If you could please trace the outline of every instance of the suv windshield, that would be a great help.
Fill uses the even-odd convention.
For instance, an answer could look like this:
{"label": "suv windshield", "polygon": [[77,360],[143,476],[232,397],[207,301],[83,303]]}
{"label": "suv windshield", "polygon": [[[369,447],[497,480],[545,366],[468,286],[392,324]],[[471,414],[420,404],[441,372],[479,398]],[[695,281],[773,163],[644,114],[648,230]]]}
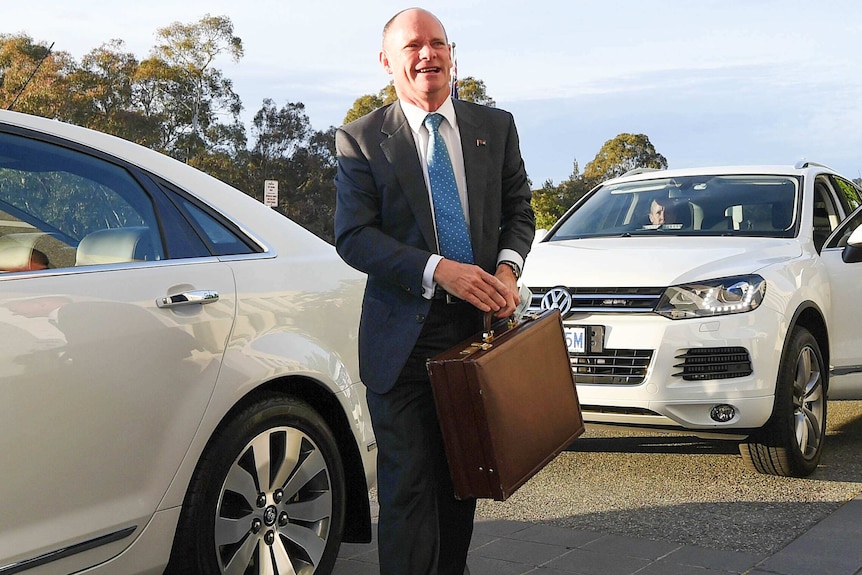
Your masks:
{"label": "suv windshield", "polygon": [[794,237],[797,230],[799,181],[797,177],[773,175],[700,175],[681,177],[643,180],[599,186],[572,211],[567,214],[549,237],[549,241],[601,236],[678,234],[690,236],[734,235],[772,237]]}

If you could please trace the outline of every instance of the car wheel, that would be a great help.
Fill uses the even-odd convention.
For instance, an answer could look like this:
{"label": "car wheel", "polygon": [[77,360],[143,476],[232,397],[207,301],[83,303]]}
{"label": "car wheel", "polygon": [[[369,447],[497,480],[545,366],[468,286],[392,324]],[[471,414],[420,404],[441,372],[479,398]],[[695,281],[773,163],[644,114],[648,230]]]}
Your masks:
{"label": "car wheel", "polygon": [[804,477],[813,472],[819,463],[825,438],[827,407],[826,393],[828,377],[818,343],[808,330],[798,326],[793,332],[782,358],[779,369],[773,414],[766,426],[740,445],[740,452],[747,465],[758,472],[783,476]]}
{"label": "car wheel", "polygon": [[340,546],[345,513],[345,486],[344,473],[334,436],[321,416],[305,402],[278,395],[272,395],[248,405],[233,417],[212,440],[196,471],[183,507],[168,573],[187,574],[273,574],[321,575],[331,573]]}

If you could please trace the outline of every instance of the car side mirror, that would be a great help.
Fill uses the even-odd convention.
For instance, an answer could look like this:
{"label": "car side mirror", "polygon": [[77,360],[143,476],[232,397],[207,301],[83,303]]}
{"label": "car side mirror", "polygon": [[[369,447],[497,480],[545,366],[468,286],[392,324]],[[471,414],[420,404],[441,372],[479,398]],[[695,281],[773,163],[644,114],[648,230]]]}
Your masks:
{"label": "car side mirror", "polygon": [[845,263],[856,263],[862,261],[862,226],[858,226],[851,234],[848,239],[847,244],[842,253],[842,258]]}

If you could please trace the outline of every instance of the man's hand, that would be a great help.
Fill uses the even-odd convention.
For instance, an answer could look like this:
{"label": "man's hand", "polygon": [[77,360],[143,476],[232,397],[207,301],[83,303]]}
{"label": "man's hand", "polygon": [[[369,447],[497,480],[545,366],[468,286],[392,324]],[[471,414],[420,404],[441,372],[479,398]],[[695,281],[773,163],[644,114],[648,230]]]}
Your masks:
{"label": "man's hand", "polygon": [[505,265],[499,266],[493,276],[476,265],[461,263],[443,258],[437,266],[434,273],[434,281],[447,292],[452,295],[468,302],[484,312],[493,312],[495,317],[502,318],[511,316],[520,302],[517,286],[517,281],[511,269]]}

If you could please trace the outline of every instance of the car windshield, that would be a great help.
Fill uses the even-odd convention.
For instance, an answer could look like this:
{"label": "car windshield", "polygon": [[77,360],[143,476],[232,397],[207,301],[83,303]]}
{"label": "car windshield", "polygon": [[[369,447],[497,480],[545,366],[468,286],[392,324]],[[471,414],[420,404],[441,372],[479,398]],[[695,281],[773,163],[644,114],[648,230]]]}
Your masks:
{"label": "car windshield", "polygon": [[794,237],[797,231],[800,179],[790,176],[768,175],[698,175],[691,176],[633,181],[600,186],[566,215],[549,236],[548,241],[593,237],[629,235],[741,236]]}

